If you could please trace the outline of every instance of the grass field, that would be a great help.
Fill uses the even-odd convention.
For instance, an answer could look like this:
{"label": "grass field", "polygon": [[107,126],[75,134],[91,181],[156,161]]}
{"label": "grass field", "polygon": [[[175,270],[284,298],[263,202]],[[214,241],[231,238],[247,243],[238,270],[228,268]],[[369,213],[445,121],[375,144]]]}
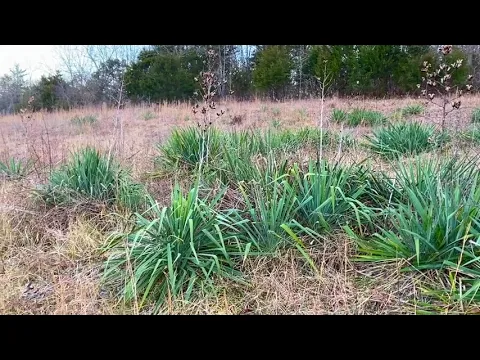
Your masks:
{"label": "grass field", "polygon": [[479,313],[480,307],[480,186],[479,170],[480,130],[475,108],[480,107],[480,96],[463,97],[462,107],[447,118],[447,133],[440,132],[441,109],[412,98],[376,100],[327,98],[324,108],[323,129],[319,130],[320,100],[284,102],[223,102],[218,106],[227,112],[202,136],[188,104],[117,109],[87,108],[68,112],[36,113],[30,118],[0,116],[0,314],[372,314]]}

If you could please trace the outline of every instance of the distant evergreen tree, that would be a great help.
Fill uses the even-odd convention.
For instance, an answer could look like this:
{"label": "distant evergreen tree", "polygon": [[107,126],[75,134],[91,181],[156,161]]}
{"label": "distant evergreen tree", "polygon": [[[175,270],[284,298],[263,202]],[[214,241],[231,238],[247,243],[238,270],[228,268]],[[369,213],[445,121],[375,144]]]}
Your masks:
{"label": "distant evergreen tree", "polygon": [[262,92],[268,94],[273,98],[278,98],[286,96],[286,86],[290,84],[291,73],[293,69],[293,63],[290,54],[289,47],[284,45],[274,45],[270,46],[267,46],[257,51],[255,65],[253,72],[253,83],[255,87]]}
{"label": "distant evergreen tree", "polygon": [[129,97],[135,101],[187,100],[191,98],[198,85],[194,80],[202,69],[203,65],[201,57],[194,51],[189,51],[181,53],[164,52],[160,52],[156,50],[148,50],[142,52],[139,56],[138,61],[127,68],[125,75],[126,90]]}
{"label": "distant evergreen tree", "polygon": [[42,76],[38,83],[33,88],[34,100],[32,104],[33,109],[36,110],[44,109],[50,111],[61,108],[66,109],[69,107],[67,92],[68,85],[63,78],[60,72],[57,71],[56,74],[48,76]]}

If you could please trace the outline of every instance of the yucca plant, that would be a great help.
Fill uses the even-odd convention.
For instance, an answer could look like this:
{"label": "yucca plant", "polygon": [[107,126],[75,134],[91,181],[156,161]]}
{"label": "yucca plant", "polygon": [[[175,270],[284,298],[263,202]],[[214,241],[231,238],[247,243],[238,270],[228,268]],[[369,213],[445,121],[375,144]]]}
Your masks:
{"label": "yucca plant", "polygon": [[480,227],[480,183],[475,171],[475,163],[471,161],[464,161],[457,165],[453,159],[447,162],[423,163],[406,165],[398,164],[399,169],[396,174],[397,183],[402,196],[392,202],[391,206],[382,213],[389,218],[388,224],[376,223],[377,231],[369,240],[358,236],[348,227],[344,227],[348,233],[357,240],[359,245],[360,259],[366,261],[381,261],[398,258],[404,258],[412,261],[412,267],[406,269],[438,269],[456,265],[466,266],[479,255],[478,246],[473,244],[471,240],[478,239]]}
{"label": "yucca plant", "polygon": [[271,152],[293,151],[294,150],[301,146],[301,139],[302,133],[289,130],[270,130],[270,129],[265,132],[257,131],[251,135],[255,134],[251,142],[256,144],[257,154],[266,155]]}
{"label": "yucca plant", "polygon": [[293,132],[293,141],[292,141],[295,145],[295,149],[303,148],[307,146],[317,147],[323,137],[323,144],[326,146],[333,146],[337,145],[340,140],[340,137],[342,137],[342,143],[346,146],[350,146],[352,143],[352,138],[347,134],[340,135],[340,134],[331,132],[326,130],[320,131],[320,129],[316,128],[305,127]]}
{"label": "yucca plant", "polygon": [[21,178],[27,175],[30,170],[32,165],[30,161],[24,161],[20,159],[16,159],[12,157],[8,161],[4,162],[0,162],[0,174],[10,179],[16,179]]}
{"label": "yucca plant", "polygon": [[[368,193],[359,200],[371,209],[375,214],[375,226],[380,224],[390,227],[391,219],[388,210],[400,204],[408,203],[408,193],[406,189],[413,188],[418,189],[419,193],[427,192],[430,187],[435,183],[441,184],[440,186],[447,187],[451,186],[454,182],[460,183],[462,188],[468,192],[473,183],[474,176],[478,171],[476,158],[460,157],[454,156],[450,158],[430,158],[424,159],[417,157],[406,162],[400,161],[393,165],[395,170],[393,174],[385,172],[368,172],[366,181]],[[373,224],[364,224],[370,227]]]}
{"label": "yucca plant", "polygon": [[248,158],[256,154],[262,153],[261,147],[260,143],[262,139],[262,135],[259,131],[241,130],[223,134],[223,140],[222,145],[226,145],[227,149],[233,149],[236,153]]}
{"label": "yucca plant", "polygon": [[333,146],[337,146],[341,143],[343,148],[349,148],[354,147],[357,143],[357,139],[350,133],[333,133],[331,134],[330,145]]}
{"label": "yucca plant", "polygon": [[477,240],[475,244],[476,249],[475,254],[476,257],[471,260],[465,265],[460,266],[451,262],[447,262],[451,269],[450,274],[456,274],[456,276],[450,276],[449,278],[451,285],[449,292],[452,296],[454,300],[471,303],[472,302],[480,302],[480,256],[478,255],[480,252],[480,244]]}
{"label": "yucca plant", "polygon": [[304,173],[296,166],[292,169],[291,173],[293,177],[300,207],[298,211],[300,222],[312,229],[319,232],[329,231],[350,221],[354,221],[361,226],[361,217],[369,215],[365,212],[362,213],[359,209],[360,205],[359,199],[367,195],[366,170],[360,167],[355,167],[343,168],[338,163],[331,165],[324,161],[317,163],[310,161],[308,173]]}
{"label": "yucca plant", "polygon": [[168,297],[189,300],[194,291],[211,284],[216,276],[225,277],[235,280],[241,280],[241,274],[236,268],[236,260],[247,257],[252,244],[244,239],[236,227],[243,225],[233,223],[228,215],[215,211],[224,191],[218,192],[216,196],[207,203],[198,197],[199,190],[198,183],[184,196],[177,184],[172,194],[171,206],[161,208],[151,199],[151,209],[142,215],[136,214],[135,226],[130,231],[113,235],[106,249],[110,254],[105,266],[104,280],[108,283],[118,287],[122,296],[128,301],[139,300],[140,309],[149,299],[153,302],[157,311]]}
{"label": "yucca plant", "polygon": [[279,226],[285,223],[289,224],[294,217],[299,206],[295,191],[287,181],[288,173],[288,163],[286,159],[271,152],[265,156],[254,159],[238,156],[232,148],[232,151],[225,151],[225,162],[213,173],[216,180],[220,179],[223,183],[241,191],[244,207],[234,210],[231,215],[235,217],[237,223],[243,223],[242,232],[248,235],[252,241],[258,241],[259,246],[265,251],[273,251],[278,245],[283,243],[284,237],[279,235],[284,233]]}
{"label": "yucca plant", "polygon": [[480,107],[473,109],[473,111],[471,117],[471,122],[477,124],[475,123],[480,123]]}
{"label": "yucca plant", "polygon": [[388,125],[387,127],[381,128],[374,130],[372,135],[366,137],[368,146],[376,153],[387,158],[398,158],[402,156],[409,156],[419,154],[423,152],[427,152],[446,144],[450,139],[449,135],[444,132],[439,132],[435,130],[434,126],[430,125],[426,125],[414,122],[403,122]]}
{"label": "yucca plant", "polygon": [[[259,131],[255,132],[254,136],[251,132],[252,138],[252,143],[256,143],[256,148],[257,152],[251,155],[258,154],[265,155],[271,152],[277,151],[287,147],[287,144],[282,143],[282,139],[280,134],[285,134],[285,130],[280,132],[275,130],[270,130],[270,129],[265,132],[261,132]],[[248,146],[248,142],[244,145]]]}
{"label": "yucca plant", "polygon": [[333,109],[331,116],[331,120],[336,123],[341,123],[346,121],[347,119],[347,115],[348,115],[346,111],[339,109]]}
{"label": "yucca plant", "polygon": [[114,162],[112,158],[102,154],[97,150],[93,148],[86,148],[73,154],[72,158],[69,163],[51,174],[48,184],[44,187],[40,188],[37,192],[43,199],[47,203],[51,205],[61,205],[71,203],[76,201],[91,200],[103,202],[110,205],[115,203],[121,205],[132,207],[139,205],[143,198],[143,188],[140,184],[136,184],[132,182],[127,172],[123,170]]}
{"label": "yucca plant", "polygon": [[246,154],[240,150],[232,148],[228,148],[224,146],[223,157],[217,162],[208,167],[209,178],[219,179],[222,183],[236,186],[240,181],[254,181],[259,183],[265,185],[275,180],[287,172],[288,163],[284,156],[271,151],[265,155],[255,155]]}
{"label": "yucca plant", "polygon": [[347,117],[345,121],[348,126],[368,125],[366,126],[380,125],[385,123],[387,119],[381,112],[370,110],[365,109],[361,109],[355,108],[351,112],[347,114]]}
{"label": "yucca plant", "polygon": [[405,116],[403,112],[403,108],[399,108],[389,114],[388,119],[391,121],[389,122],[394,122],[405,121]]}
{"label": "yucca plant", "polygon": [[191,170],[195,169],[201,161],[206,159],[208,155],[210,160],[214,159],[220,155],[221,149],[221,141],[222,137],[219,131],[212,127],[204,129],[189,127],[190,128],[175,129],[165,144],[157,146],[160,153],[160,160],[165,166],[173,170],[177,169],[179,166],[183,166]]}
{"label": "yucca plant", "polygon": [[282,224],[291,225],[295,218],[298,210],[303,205],[298,202],[297,195],[294,188],[289,184],[287,180],[276,178],[274,181],[264,185],[256,182],[243,182],[239,184],[239,189],[243,195],[243,199],[246,205],[246,210],[235,212],[237,222],[248,220],[241,229],[247,233],[249,238],[257,240],[259,248],[267,252],[272,252],[279,246],[285,244],[286,239],[286,235],[282,229]]}
{"label": "yucca plant", "polygon": [[401,110],[402,115],[405,116],[419,115],[424,112],[425,109],[423,105],[419,104],[410,104]]}
{"label": "yucca plant", "polygon": [[[203,137],[200,133],[202,130],[194,128],[188,128],[174,131],[166,144],[157,147],[161,153],[159,160],[166,168],[173,169],[183,165],[190,169],[194,169],[199,164],[201,159],[208,151],[210,159],[207,167],[211,170],[217,168],[225,168],[222,163],[232,170],[231,161],[248,165],[251,158],[258,155],[267,156],[271,153],[277,154],[296,150],[306,146],[316,146],[323,135],[324,143],[334,145],[340,141],[339,135],[324,131],[322,135],[318,129],[304,128],[294,131],[289,130],[279,131],[269,130],[265,132],[246,130],[229,133],[223,133],[213,128],[207,128],[208,136]],[[351,136],[342,136],[341,142],[347,147],[355,143]],[[233,160],[231,154],[236,154]]]}
{"label": "yucca plant", "polygon": [[393,230],[382,228],[371,240],[365,241],[359,240],[359,251],[364,254],[363,259],[372,260],[381,260],[399,258],[405,258],[413,261],[413,268],[420,269],[437,269],[454,264],[462,264],[478,257],[478,249],[473,248],[470,241],[478,236],[480,221],[480,208],[477,204],[480,200],[480,189],[471,188],[469,201],[462,194],[462,190],[459,186],[441,190],[440,184],[434,184],[425,195],[414,189],[407,189],[408,204],[400,204],[390,211],[389,215],[392,219]]}
{"label": "yucca plant", "polygon": [[96,116],[95,115],[91,115],[81,116],[77,115],[71,119],[71,123],[77,126],[93,125],[97,123],[98,120]]}
{"label": "yucca plant", "polygon": [[[377,211],[383,212],[386,209],[396,205],[408,202],[408,195],[405,189],[411,188],[415,188],[422,192],[427,191],[432,184],[436,182],[440,182],[441,186],[449,186],[455,181],[461,182],[463,188],[468,189],[472,186],[472,182],[475,174],[478,170],[476,166],[476,159],[467,157],[463,158],[455,156],[449,158],[431,158],[423,159],[419,157],[410,160],[405,163],[401,161],[394,164],[395,173],[391,174],[386,172],[366,172],[367,178],[364,180],[367,184],[368,194],[360,199],[365,205],[375,207]],[[385,219],[384,214],[378,219]]]}
{"label": "yucca plant", "polygon": [[451,187],[457,182],[467,193],[474,183],[475,175],[478,171],[477,162],[475,158],[453,156],[449,158],[422,159],[418,157],[405,163],[398,162],[395,167],[395,183],[391,185],[394,192],[392,201],[400,203],[407,201],[407,197],[406,189],[415,188],[421,193],[427,192],[433,185],[438,183],[443,187]]}
{"label": "yucca plant", "polygon": [[251,157],[240,151],[242,150],[236,150],[239,152],[225,146],[224,156],[213,163],[208,164],[204,172],[205,173],[204,178],[207,183],[211,184],[219,181],[225,185],[236,185],[238,181],[255,179],[259,177],[258,168],[253,165]]}
{"label": "yucca plant", "polygon": [[143,184],[134,182],[131,177],[129,173],[124,169],[119,169],[116,175],[117,180],[116,185],[115,197],[116,199],[116,204],[124,207],[130,209],[138,211],[142,210],[146,205],[146,200],[147,192]]}
{"label": "yucca plant", "polygon": [[141,118],[146,121],[154,119],[158,116],[153,112],[149,110],[145,112],[141,115]]}
{"label": "yucca plant", "polygon": [[[259,131],[250,131],[246,130],[242,131],[225,134],[225,143],[234,150],[247,156],[252,156],[257,154],[266,155],[271,152],[278,152],[293,151],[306,146],[316,146],[320,140],[321,135],[325,144],[335,144],[339,141],[338,136],[334,136],[330,132],[324,131],[321,133],[319,129],[306,127],[295,131],[289,130],[275,131],[269,130],[263,133]],[[351,139],[347,137],[346,143],[351,144]]]}
{"label": "yucca plant", "polygon": [[480,125],[475,124],[465,131],[461,133],[461,139],[462,139],[468,142],[475,143],[480,143]]}

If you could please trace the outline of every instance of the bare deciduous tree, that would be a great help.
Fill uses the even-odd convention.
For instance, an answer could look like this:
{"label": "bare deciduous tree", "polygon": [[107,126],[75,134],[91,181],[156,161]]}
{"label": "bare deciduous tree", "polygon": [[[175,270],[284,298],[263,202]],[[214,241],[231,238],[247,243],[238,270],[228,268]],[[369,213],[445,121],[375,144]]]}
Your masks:
{"label": "bare deciduous tree", "polygon": [[97,86],[92,86],[92,75],[102,70],[106,63],[117,60],[127,65],[130,64],[136,60],[140,51],[146,46],[136,45],[61,45],[56,47],[56,54],[60,64],[61,70],[66,76],[66,80],[77,90],[75,95],[76,103],[84,104],[95,100],[96,94]]}
{"label": "bare deciduous tree", "polygon": [[99,69],[102,64],[109,60],[118,60],[125,61],[128,65],[136,60],[140,51],[146,46],[140,45],[61,45],[56,48],[56,53],[62,67],[62,71],[66,73],[70,79],[76,79],[85,82],[91,74]]}
{"label": "bare deciduous tree", "polygon": [[0,78],[0,111],[4,113],[11,113],[15,111],[15,107],[21,103],[23,95],[24,95],[27,85],[25,77],[27,77],[26,70],[21,69],[19,65],[15,64],[13,68],[6,74]]}

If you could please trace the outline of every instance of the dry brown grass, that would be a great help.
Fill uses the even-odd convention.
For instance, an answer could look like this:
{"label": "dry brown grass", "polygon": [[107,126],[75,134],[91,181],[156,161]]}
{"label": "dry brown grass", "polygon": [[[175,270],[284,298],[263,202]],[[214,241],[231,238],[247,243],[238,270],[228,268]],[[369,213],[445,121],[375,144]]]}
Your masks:
{"label": "dry brown grass", "polygon": [[[74,149],[88,145],[93,145],[100,149],[107,149],[112,145],[113,121],[117,110],[91,107],[68,112],[62,111],[50,113],[36,113],[32,119],[22,122],[20,116],[15,115],[0,117],[0,159],[11,157],[30,158],[39,160],[44,166],[51,161],[55,166],[65,160]],[[166,104],[159,107],[133,107],[120,110],[120,117],[124,123],[125,145],[124,164],[132,167],[135,172],[139,174],[151,168],[151,158],[155,152],[155,144],[164,141],[168,136],[172,128],[179,126],[197,125],[188,104],[170,105]],[[240,129],[266,129],[273,126],[275,119],[282,129],[293,129],[303,126],[315,126],[320,115],[319,102],[315,100],[303,100],[278,103],[258,101],[246,102],[226,102],[220,106],[226,110],[226,114],[216,125],[223,130]],[[388,115],[400,108],[412,103],[420,103],[421,99],[355,100],[348,100],[333,98],[325,101],[326,112],[325,127],[339,131],[340,126],[329,121],[331,110],[337,108],[348,110],[359,107],[380,111]],[[480,101],[479,96],[464,97],[462,108],[449,115],[448,126],[453,129],[460,129],[468,125],[471,111]],[[441,116],[439,109],[429,103],[424,114],[414,117],[418,121],[440,124]],[[78,116],[96,115],[98,122],[92,126],[88,125],[80,127],[70,122],[71,118]],[[358,127],[349,130],[355,137],[369,131],[368,127]],[[232,125],[231,120],[239,114],[244,119],[241,124]],[[144,115],[148,112],[155,114],[155,118],[144,121]]]}
{"label": "dry brown grass", "polygon": [[[132,308],[117,302],[102,288],[100,282],[102,258],[98,248],[105,242],[107,231],[119,225],[106,214],[102,219],[86,218],[60,208],[49,212],[34,206],[28,197],[32,188],[45,179],[51,169],[64,162],[72,150],[89,144],[107,151],[113,142],[113,119],[117,110],[101,108],[86,108],[69,112],[37,113],[30,121],[22,122],[19,116],[0,117],[0,161],[13,156],[36,161],[34,171],[25,179],[17,181],[0,180],[0,310],[1,314],[106,314],[133,313]],[[250,286],[219,281],[216,294],[200,296],[193,303],[169,302],[162,313],[219,314],[358,314],[415,313],[415,304],[424,300],[420,289],[431,281],[424,276],[398,273],[399,264],[393,263],[374,266],[352,263],[352,245],[342,234],[328,239],[323,246],[311,249],[311,254],[321,274],[314,274],[297,251],[288,251],[274,257],[248,260],[243,269]],[[137,107],[122,109],[120,115],[124,122],[125,146],[121,164],[132,169],[135,178],[142,181],[160,203],[168,204],[173,184],[172,178],[148,179],[143,175],[153,170],[153,158],[156,154],[155,144],[165,141],[173,127],[197,124],[187,104],[172,105],[164,104],[157,108]],[[280,103],[255,101],[242,103],[230,102],[222,104],[227,114],[216,125],[224,130],[241,129],[266,129],[275,125],[284,129],[316,125],[320,113],[319,102],[313,99]],[[387,115],[411,103],[420,103],[418,99],[368,100],[355,99],[345,100],[333,98],[326,101],[326,128],[340,130],[339,125],[330,123],[328,117],[334,107],[347,110],[358,107],[381,111]],[[464,107],[449,118],[448,127],[461,130],[469,123],[471,109],[480,103],[480,96],[469,96],[462,99]],[[413,118],[418,121],[440,124],[441,116],[439,109],[430,105],[424,114]],[[371,156],[364,149],[357,148],[343,152],[343,162],[357,162]],[[95,115],[98,119],[97,124],[79,127],[69,121],[76,115]],[[300,164],[312,155],[300,151],[292,155]],[[369,128],[360,127],[347,130],[357,137],[368,132]],[[375,158],[371,161],[380,169],[389,168],[387,164]],[[333,149],[324,153],[327,158],[335,158],[338,154]],[[146,112],[154,113],[154,118],[147,119]],[[231,194],[231,201],[235,201],[235,194]],[[181,179],[187,185],[189,179]],[[231,121],[241,117],[242,121]]]}
{"label": "dry brown grass", "polygon": [[99,270],[101,262],[98,253],[98,247],[105,240],[88,223],[82,222],[71,224],[69,231],[64,233],[60,231],[51,234],[55,242],[46,244],[38,239],[22,239],[30,235],[13,228],[10,223],[8,216],[0,213],[0,230],[2,271],[0,271],[0,313],[7,314],[107,314],[114,313],[114,307],[111,300],[101,291]]}
{"label": "dry brown grass", "polygon": [[320,272],[316,275],[298,252],[294,250],[282,251],[271,257],[263,257],[247,261],[243,269],[249,286],[223,281],[219,281],[216,293],[200,296],[193,302],[187,303],[180,301],[168,302],[161,312],[165,314],[220,314],[281,315],[285,314],[296,315],[350,314],[365,315],[394,314],[416,314],[418,309],[423,309],[423,305],[417,305],[428,301],[432,307],[436,305],[437,311],[478,312],[478,306],[467,309],[455,309],[441,302],[423,295],[421,288],[430,286],[433,280],[426,275],[416,273],[400,274],[401,262],[394,262],[378,265],[355,264],[351,260],[354,253],[351,242],[342,235],[330,237],[323,245],[310,250],[310,254]]}
{"label": "dry brown grass", "polygon": [[53,209],[49,211],[32,205],[21,190],[26,185],[21,182],[2,182],[0,186],[0,199],[2,200],[0,208],[0,288],[0,314],[106,314],[115,313],[114,303],[101,288],[100,269],[103,260],[99,250],[105,240],[101,224],[106,222],[93,218],[86,220],[70,209]]}

